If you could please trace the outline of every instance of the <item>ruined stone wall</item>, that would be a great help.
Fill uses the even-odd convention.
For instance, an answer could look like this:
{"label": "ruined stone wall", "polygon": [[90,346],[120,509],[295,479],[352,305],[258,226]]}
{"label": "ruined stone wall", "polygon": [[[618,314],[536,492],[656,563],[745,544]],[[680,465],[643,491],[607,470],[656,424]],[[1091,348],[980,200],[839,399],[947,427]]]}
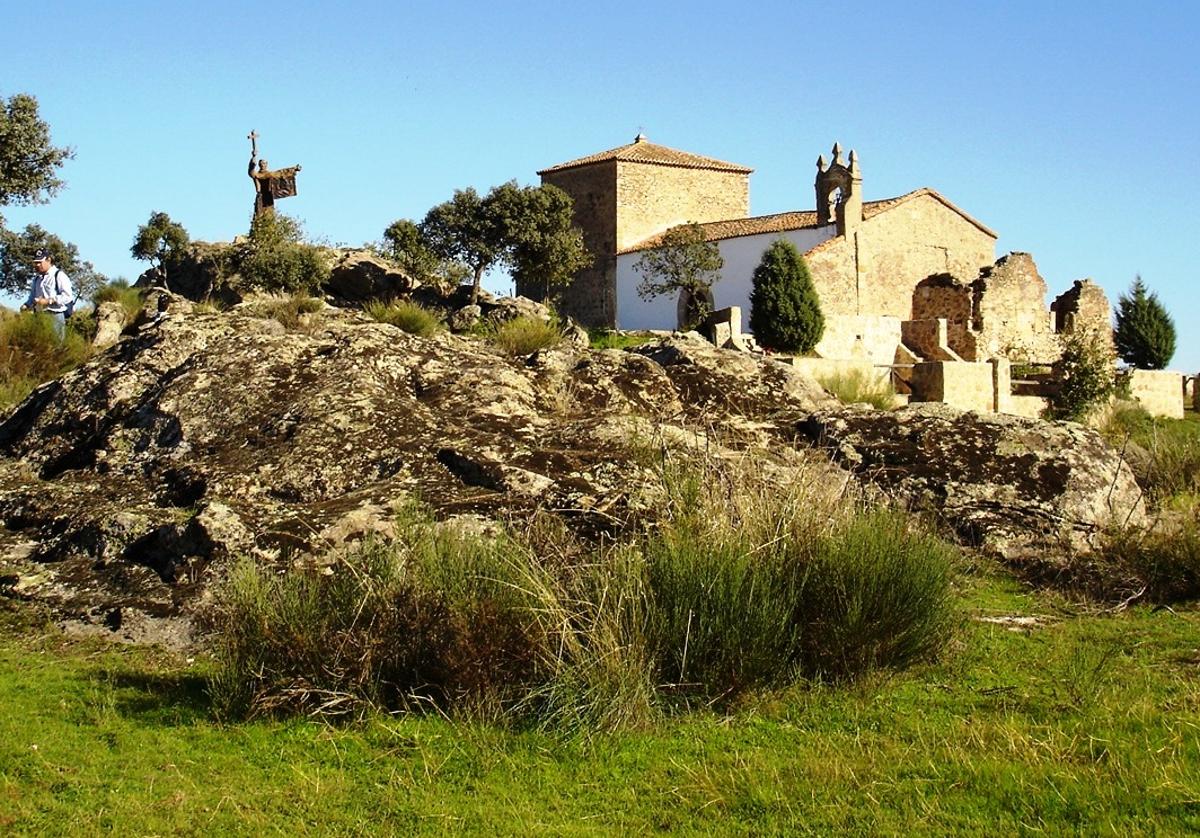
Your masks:
{"label": "ruined stone wall", "polygon": [[1002,356],[1015,360],[1053,362],[1061,354],[1051,326],[1050,314],[1045,304],[1046,285],[1029,253],[1014,252],[998,260],[993,266],[985,269],[973,283],[972,327],[977,339],[976,360]]}
{"label": "ruined stone wall", "polygon": [[918,195],[862,222],[861,226],[846,236],[822,244],[806,255],[827,314],[859,314],[888,315],[905,320],[912,319],[914,290],[918,283],[931,276],[943,274],[969,281],[994,259],[994,238],[931,195]]}
{"label": "ruined stone wall", "polygon": [[1163,370],[1151,370],[1133,369],[1128,374],[1130,396],[1137,401],[1153,416],[1176,418],[1184,418],[1184,386],[1182,373]]}
{"label": "ruined stone wall", "polygon": [[927,361],[958,361],[963,359],[949,346],[947,322],[943,317],[918,320],[902,321],[902,336],[905,346]]}
{"label": "ruined stone wall", "polygon": [[968,323],[971,318],[972,296],[970,286],[949,274],[938,274],[922,280],[915,285],[912,301],[912,320],[943,318],[950,322]]}
{"label": "ruined stone wall", "polygon": [[651,236],[683,223],[715,221],[746,217],[749,213],[749,175],[744,173],[619,161],[616,165],[615,243],[618,250],[633,246]]}
{"label": "ruined stone wall", "polygon": [[1072,287],[1055,299],[1051,305],[1056,332],[1069,332],[1079,328],[1085,328],[1103,335],[1111,346],[1113,342],[1111,309],[1104,291],[1090,279],[1075,280]]}
{"label": "ruined stone wall", "polygon": [[946,343],[949,349],[964,360],[979,360],[976,356],[977,343],[976,337],[970,330],[971,319],[972,295],[969,285],[948,274],[938,274],[920,281],[913,290],[912,320],[945,319],[947,326]]}
{"label": "ruined stone wall", "polygon": [[[574,202],[574,222],[583,232],[585,246],[595,259],[592,266],[581,271],[564,291],[559,308],[561,313],[573,317],[587,326],[612,327],[615,323],[615,297],[617,193],[616,187],[617,165],[613,160],[560,171],[548,172],[542,176],[542,183],[557,186],[569,194]],[[539,300],[543,294],[543,288],[527,288],[518,283],[516,294]]]}
{"label": "ruined stone wall", "polygon": [[974,410],[984,414],[993,412],[995,404],[994,377],[993,365],[985,362],[939,362],[919,362],[912,369],[910,402],[941,402],[966,410]]}

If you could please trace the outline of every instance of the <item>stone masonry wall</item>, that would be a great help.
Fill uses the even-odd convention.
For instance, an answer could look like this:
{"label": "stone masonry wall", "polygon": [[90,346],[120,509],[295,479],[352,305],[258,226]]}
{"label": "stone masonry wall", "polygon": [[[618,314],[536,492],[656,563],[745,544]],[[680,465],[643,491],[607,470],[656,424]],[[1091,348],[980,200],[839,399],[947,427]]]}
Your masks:
{"label": "stone masonry wall", "polygon": [[1057,297],[1051,305],[1057,332],[1068,332],[1080,327],[1097,331],[1108,338],[1111,344],[1112,334],[1112,317],[1110,305],[1104,291],[1090,279],[1075,280],[1072,287]]}
{"label": "stone masonry wall", "polygon": [[912,320],[945,319],[947,326],[947,347],[965,360],[976,360],[976,336],[970,332],[972,299],[970,286],[949,274],[939,274],[927,278],[918,283],[913,291]]}
{"label": "stone masonry wall", "polygon": [[868,359],[875,364],[890,364],[894,362],[897,346],[901,341],[901,322],[896,317],[864,315],[826,315],[824,332],[814,351],[818,356],[828,359]]}
{"label": "stone masonry wall", "polygon": [[927,278],[919,282],[914,289],[912,303],[912,320],[943,318],[953,322],[969,322],[971,315],[972,297],[970,287],[949,274],[939,274]]}
{"label": "stone masonry wall", "polygon": [[[586,326],[610,327],[615,325],[615,297],[617,192],[616,187],[617,164],[614,160],[560,171],[548,172],[542,176],[542,184],[551,184],[564,190],[574,200],[574,222],[583,232],[585,246],[595,259],[592,266],[581,271],[564,291],[559,308],[562,313],[578,320]],[[532,299],[541,299],[543,288],[525,288],[518,282],[517,293]]]}
{"label": "stone masonry wall", "polygon": [[749,176],[744,173],[630,162],[618,162],[616,171],[615,242],[617,251],[626,248],[679,224],[694,222],[700,223],[746,217],[749,213]]}
{"label": "stone masonry wall", "polygon": [[994,369],[992,364],[984,362],[959,362],[930,362],[918,363],[913,367],[911,383],[912,391],[911,402],[942,402],[966,410],[972,410],[982,413],[992,413],[995,406]]}
{"label": "stone masonry wall", "polygon": [[1059,357],[1060,351],[1051,326],[1050,315],[1045,305],[1046,285],[1030,255],[1015,251],[984,270],[972,284],[973,298],[973,329],[977,334],[977,361],[1002,356],[1015,360],[1053,362]]}
{"label": "stone masonry wall", "polygon": [[1184,385],[1182,373],[1163,370],[1153,370],[1133,369],[1128,374],[1130,396],[1141,404],[1143,408],[1153,416],[1158,416],[1182,419],[1184,415]]}
{"label": "stone masonry wall", "polygon": [[968,281],[977,276],[981,267],[990,264],[994,257],[994,238],[931,195],[919,195],[865,220],[852,234],[821,244],[806,255],[827,314],[864,314],[889,315],[905,320],[912,319],[914,290],[918,283],[930,276],[944,274]]}

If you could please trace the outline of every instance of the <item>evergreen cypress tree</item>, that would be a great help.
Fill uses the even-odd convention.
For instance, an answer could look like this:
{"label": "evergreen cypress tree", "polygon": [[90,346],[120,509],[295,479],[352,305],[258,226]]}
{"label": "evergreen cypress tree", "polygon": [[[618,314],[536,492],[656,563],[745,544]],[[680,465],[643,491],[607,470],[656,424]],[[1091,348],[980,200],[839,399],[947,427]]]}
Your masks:
{"label": "evergreen cypress tree", "polygon": [[759,345],[779,351],[795,353],[807,353],[820,341],[824,330],[824,318],[821,311],[819,298],[804,258],[791,242],[779,238],[768,248],[754,272],[749,325]]}
{"label": "evergreen cypress tree", "polygon": [[1148,292],[1139,274],[1131,287],[1128,295],[1123,294],[1119,298],[1114,337],[1117,352],[1124,361],[1134,367],[1144,369],[1162,369],[1169,363],[1175,352],[1176,336],[1173,321],[1153,292]]}

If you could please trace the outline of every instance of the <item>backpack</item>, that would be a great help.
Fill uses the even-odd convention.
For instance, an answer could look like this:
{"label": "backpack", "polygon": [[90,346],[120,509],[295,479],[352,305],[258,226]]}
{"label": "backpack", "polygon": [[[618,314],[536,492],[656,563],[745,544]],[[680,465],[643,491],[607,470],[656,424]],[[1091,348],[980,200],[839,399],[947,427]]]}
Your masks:
{"label": "backpack", "polygon": [[[60,278],[64,275],[62,269],[55,265],[55,274],[54,278],[56,295],[62,293],[62,288],[60,282]],[[72,315],[79,296],[77,292],[71,302],[66,305],[63,313],[65,319],[69,319]]]}

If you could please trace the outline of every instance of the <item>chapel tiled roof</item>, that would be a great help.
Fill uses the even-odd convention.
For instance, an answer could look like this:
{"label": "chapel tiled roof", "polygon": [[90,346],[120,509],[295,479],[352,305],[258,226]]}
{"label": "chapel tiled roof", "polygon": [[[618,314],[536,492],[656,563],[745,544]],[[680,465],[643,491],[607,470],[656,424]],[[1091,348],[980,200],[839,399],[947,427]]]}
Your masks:
{"label": "chapel tiled roof", "polygon": [[539,175],[607,161],[636,162],[676,167],[714,170],[748,174],[754,170],[740,165],[675,149],[649,142],[643,135],[639,134],[632,143],[556,165],[539,171]]}
{"label": "chapel tiled roof", "polygon": [[[818,227],[816,211],[797,211],[703,223],[698,225],[703,232],[705,242],[748,236]],[[996,233],[968,214],[931,188],[924,187],[900,196],[863,203],[863,219],[869,219],[917,197],[927,195],[937,200],[992,237],[997,237]],[[620,253],[628,253],[647,249],[658,245],[667,231],[663,231],[623,249]],[[814,250],[837,242],[836,237],[817,245]]]}
{"label": "chapel tiled roof", "polygon": [[[705,241],[714,241],[739,237],[817,227],[817,215],[815,211],[798,211],[702,223],[698,225],[703,233]],[[622,253],[637,251],[657,246],[668,231],[663,231],[623,249]]]}

